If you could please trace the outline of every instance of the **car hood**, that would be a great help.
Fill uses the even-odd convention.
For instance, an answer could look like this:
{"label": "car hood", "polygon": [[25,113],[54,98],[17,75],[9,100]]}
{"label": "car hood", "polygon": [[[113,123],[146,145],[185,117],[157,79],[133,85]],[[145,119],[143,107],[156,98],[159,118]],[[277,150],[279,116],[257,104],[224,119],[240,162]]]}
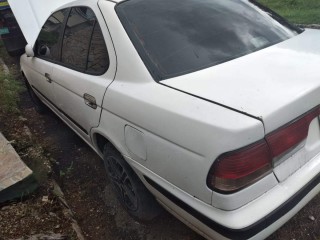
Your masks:
{"label": "car hood", "polygon": [[265,126],[266,134],[285,124],[306,112],[312,108],[320,104],[320,31],[310,29],[290,39],[278,44],[248,55],[201,71],[162,81],[161,83],[168,86],[218,104],[242,113],[262,120]]}
{"label": "car hood", "polygon": [[58,8],[62,7],[67,4],[75,0],[53,0],[49,1],[43,0],[8,0],[10,6],[21,29],[29,45],[34,45],[35,42],[43,25],[50,15]]}

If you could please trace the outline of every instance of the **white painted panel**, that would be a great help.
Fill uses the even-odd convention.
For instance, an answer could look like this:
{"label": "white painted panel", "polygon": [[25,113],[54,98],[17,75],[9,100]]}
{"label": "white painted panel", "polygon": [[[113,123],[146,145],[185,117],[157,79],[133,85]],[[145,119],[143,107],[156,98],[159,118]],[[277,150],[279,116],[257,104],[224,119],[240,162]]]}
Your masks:
{"label": "white painted panel", "polygon": [[319,68],[320,64],[320,30],[306,30],[306,31],[291,39],[243,57],[209,68],[189,74],[174,78],[162,81],[162,83],[167,85],[221,104],[262,119],[264,123],[266,134],[282,126],[320,104],[320,72]]}
{"label": "white painted panel", "polygon": [[138,159],[145,160],[147,159],[147,148],[144,135],[142,132],[128,125],[125,128],[125,139],[126,145],[130,153],[138,157]]}
{"label": "white painted panel", "polygon": [[285,155],[283,160],[278,160],[283,162],[274,168],[274,172],[280,182],[284,181],[286,179],[307,163],[311,159],[315,156],[320,153],[320,135],[319,118],[315,118],[311,123],[309,127],[308,135],[307,139],[303,142],[298,151],[294,151]]}

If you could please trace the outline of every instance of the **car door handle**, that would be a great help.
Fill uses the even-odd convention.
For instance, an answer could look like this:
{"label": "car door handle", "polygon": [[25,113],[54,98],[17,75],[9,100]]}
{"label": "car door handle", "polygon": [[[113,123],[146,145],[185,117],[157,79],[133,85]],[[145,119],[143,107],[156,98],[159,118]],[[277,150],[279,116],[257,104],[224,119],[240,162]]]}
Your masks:
{"label": "car door handle", "polygon": [[52,83],[52,78],[51,80],[50,74],[46,73],[45,72],[45,77],[47,82]]}
{"label": "car door handle", "polygon": [[97,108],[96,99],[92,96],[86,93],[85,93],[83,97],[85,102],[85,104],[94,109],[96,109]]}

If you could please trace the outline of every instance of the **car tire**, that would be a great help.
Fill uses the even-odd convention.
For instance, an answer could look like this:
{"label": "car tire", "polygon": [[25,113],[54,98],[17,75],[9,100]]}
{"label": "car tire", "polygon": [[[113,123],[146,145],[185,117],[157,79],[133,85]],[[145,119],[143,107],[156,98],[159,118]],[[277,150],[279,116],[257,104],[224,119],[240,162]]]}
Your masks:
{"label": "car tire", "polygon": [[43,114],[47,112],[48,108],[47,107],[38,97],[33,90],[26,78],[25,77],[25,81],[28,92],[31,99],[33,103],[35,109],[39,114]]}
{"label": "car tire", "polygon": [[107,174],[112,184],[113,189],[118,199],[129,214],[134,218],[140,221],[148,222],[152,220],[159,215],[162,211],[162,209],[158,203],[152,195],[148,190],[143,184],[137,175],[130,166],[124,159],[120,153],[109,143],[104,146],[104,156],[103,158]]}

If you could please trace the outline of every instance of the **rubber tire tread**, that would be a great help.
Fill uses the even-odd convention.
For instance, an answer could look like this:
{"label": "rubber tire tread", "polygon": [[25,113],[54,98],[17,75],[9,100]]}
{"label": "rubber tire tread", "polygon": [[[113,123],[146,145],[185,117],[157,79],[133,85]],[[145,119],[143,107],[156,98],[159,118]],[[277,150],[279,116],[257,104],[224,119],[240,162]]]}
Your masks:
{"label": "rubber tire tread", "polygon": [[126,173],[130,179],[136,195],[137,197],[138,206],[136,212],[129,209],[122,200],[117,191],[114,191],[122,205],[133,218],[140,221],[144,222],[148,222],[159,216],[163,209],[155,199],[154,197],[144,185],[137,175],[128,163],[124,159],[122,155],[116,150],[112,144],[108,143],[104,146],[103,159],[105,163],[106,170],[110,180],[112,182],[110,177],[109,172],[107,165],[108,157],[113,156],[123,168]]}

